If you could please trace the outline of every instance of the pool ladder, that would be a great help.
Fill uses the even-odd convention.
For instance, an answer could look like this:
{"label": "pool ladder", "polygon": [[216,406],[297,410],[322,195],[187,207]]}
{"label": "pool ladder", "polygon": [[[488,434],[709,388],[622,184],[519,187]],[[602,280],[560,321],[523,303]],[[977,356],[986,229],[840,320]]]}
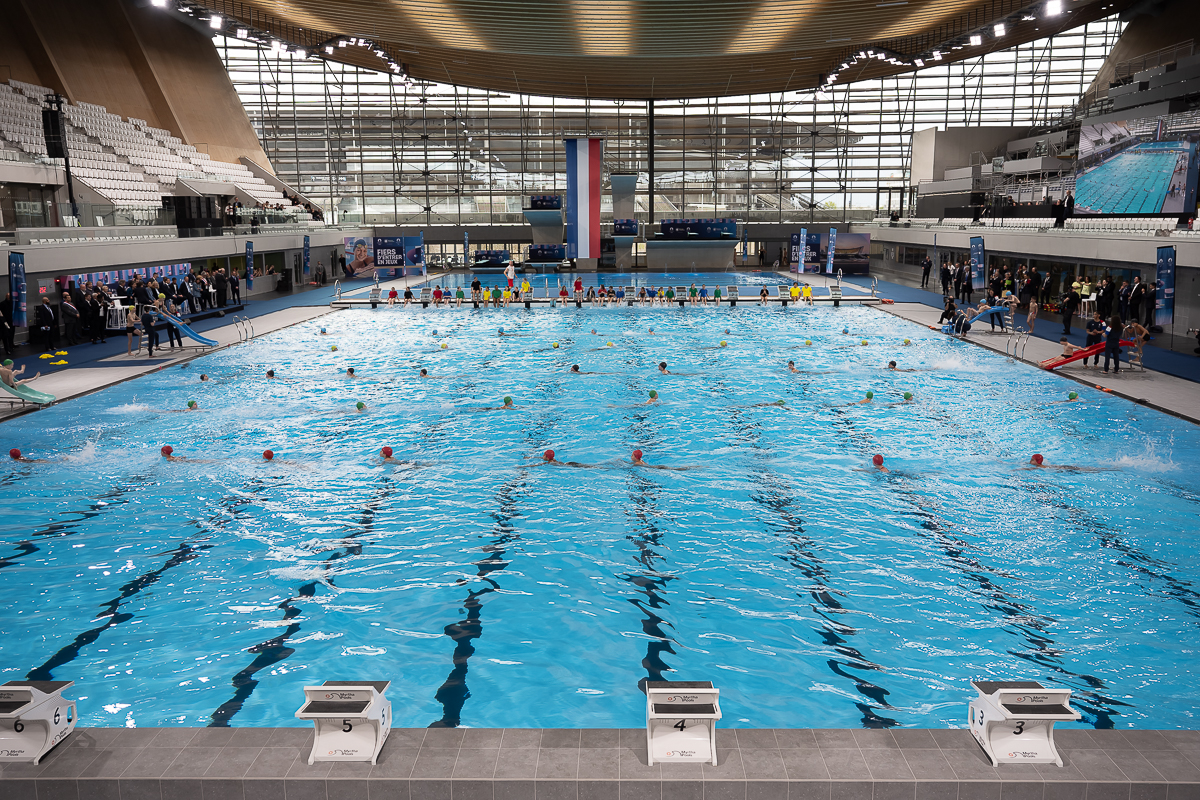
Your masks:
{"label": "pool ladder", "polygon": [[1009,337],[1006,343],[1006,353],[1010,361],[1018,359],[1024,360],[1024,355],[1028,340],[1031,334],[1027,330]]}
{"label": "pool ladder", "polygon": [[335,280],[334,284],[335,296],[335,300],[341,300],[342,291],[339,280]]}
{"label": "pool ladder", "polygon": [[877,277],[872,277],[872,286],[871,293],[873,298],[877,297],[877,289],[879,281]]}
{"label": "pool ladder", "polygon": [[234,315],[234,324],[237,330],[239,337],[239,343],[243,343],[247,342],[254,337],[254,330],[250,318],[244,316],[240,318]]}

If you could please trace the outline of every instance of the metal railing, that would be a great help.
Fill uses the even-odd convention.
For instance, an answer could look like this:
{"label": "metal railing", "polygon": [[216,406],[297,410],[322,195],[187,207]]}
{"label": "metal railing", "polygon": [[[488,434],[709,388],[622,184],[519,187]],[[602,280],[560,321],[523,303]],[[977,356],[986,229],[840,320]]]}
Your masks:
{"label": "metal railing", "polygon": [[1114,82],[1121,81],[1145,70],[1176,62],[1179,58],[1192,55],[1194,51],[1194,39],[1189,39],[1116,64],[1114,68]]}

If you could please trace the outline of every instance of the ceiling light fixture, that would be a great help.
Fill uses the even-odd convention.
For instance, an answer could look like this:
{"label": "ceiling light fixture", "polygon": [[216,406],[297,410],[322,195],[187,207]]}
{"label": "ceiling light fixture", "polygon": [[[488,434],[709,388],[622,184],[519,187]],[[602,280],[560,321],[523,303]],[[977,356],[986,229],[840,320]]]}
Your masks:
{"label": "ceiling light fixture", "polygon": [[242,28],[238,28],[235,33],[237,39],[246,39],[249,37],[249,33],[248,29]]}
{"label": "ceiling light fixture", "polygon": [[212,29],[221,29],[223,22],[222,17],[218,15],[212,15],[209,20],[209,24]]}
{"label": "ceiling light fixture", "polygon": [[165,8],[167,4],[167,0],[151,0],[153,6],[161,8]]}
{"label": "ceiling light fixture", "polygon": [[1062,0],[1048,0],[1045,7],[1045,16],[1056,16],[1062,13],[1063,9]]}
{"label": "ceiling light fixture", "polygon": [[924,62],[923,60],[919,58],[915,58],[914,60],[914,64],[919,68],[924,67]]}
{"label": "ceiling light fixture", "polygon": [[997,23],[994,27],[994,35],[999,38],[1006,35],[1006,27],[1004,23]]}
{"label": "ceiling light fixture", "polygon": [[970,36],[970,44],[973,46],[978,46],[982,45],[983,41],[981,35],[976,34]]}
{"label": "ceiling light fixture", "polygon": [[327,54],[332,55],[334,51],[334,50],[333,46],[326,45],[324,49],[326,53]]}
{"label": "ceiling light fixture", "polygon": [[296,56],[301,59],[307,58],[307,54],[306,50],[301,48],[296,50]]}
{"label": "ceiling light fixture", "polygon": [[938,61],[942,60],[942,56],[940,51],[936,50],[932,52],[932,57],[934,61]]}

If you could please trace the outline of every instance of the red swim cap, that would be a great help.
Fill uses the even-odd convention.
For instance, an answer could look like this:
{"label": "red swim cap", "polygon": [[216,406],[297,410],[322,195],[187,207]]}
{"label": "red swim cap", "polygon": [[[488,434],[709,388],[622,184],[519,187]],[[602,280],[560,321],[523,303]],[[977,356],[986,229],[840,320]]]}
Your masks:
{"label": "red swim cap", "polygon": [[872,463],[877,467],[883,466],[884,461],[884,457],[880,454],[875,454],[872,459]]}
{"label": "red swim cap", "polygon": [[643,452],[639,449],[633,450],[632,456],[634,460],[641,460],[643,456]]}
{"label": "red swim cap", "polygon": [[16,448],[12,448],[9,452],[10,457],[15,460],[21,459],[21,451]]}
{"label": "red swim cap", "polygon": [[1043,455],[1039,453],[1036,453],[1031,456],[1030,462],[1038,465],[1042,464],[1044,459]]}
{"label": "red swim cap", "polygon": [[386,446],[381,449],[381,455],[385,458],[390,458],[394,452],[390,446]]}
{"label": "red swim cap", "polygon": [[272,451],[268,449],[263,452],[263,456],[264,460],[268,461],[272,460],[274,455]]}
{"label": "red swim cap", "polygon": [[170,456],[173,452],[173,448],[169,445],[165,445],[161,448],[161,452],[163,456]]}
{"label": "red swim cap", "polygon": [[553,461],[555,457],[555,452],[551,449],[547,449],[543,455],[545,461]]}

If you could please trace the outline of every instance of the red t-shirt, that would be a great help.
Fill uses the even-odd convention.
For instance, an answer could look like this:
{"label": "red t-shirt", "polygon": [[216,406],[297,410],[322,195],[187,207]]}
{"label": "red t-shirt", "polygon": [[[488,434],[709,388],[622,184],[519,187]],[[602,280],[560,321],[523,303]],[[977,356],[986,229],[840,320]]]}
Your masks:
{"label": "red t-shirt", "polygon": [[389,299],[393,299],[398,297],[398,293],[397,292],[394,288],[389,291],[389,296],[388,294]]}
{"label": "red t-shirt", "polygon": [[574,287],[575,291],[582,291],[583,287],[582,280],[577,278],[574,283]]}
{"label": "red t-shirt", "polygon": [[433,297],[437,300],[439,300],[443,297],[443,293],[441,289],[435,289],[433,293]]}
{"label": "red t-shirt", "polygon": [[560,297],[566,297],[568,296],[568,292],[567,288],[564,286],[560,288],[560,292],[559,293]]}

